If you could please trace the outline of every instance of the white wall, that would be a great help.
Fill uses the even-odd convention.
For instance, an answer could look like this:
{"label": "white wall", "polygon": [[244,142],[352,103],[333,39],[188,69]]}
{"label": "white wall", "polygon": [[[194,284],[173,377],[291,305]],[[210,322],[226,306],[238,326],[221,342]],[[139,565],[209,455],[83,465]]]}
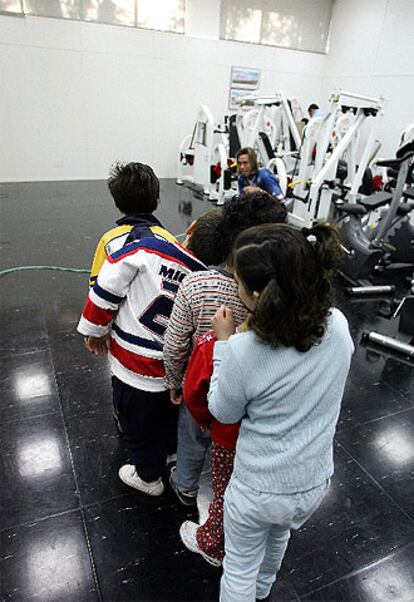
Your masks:
{"label": "white wall", "polygon": [[401,133],[408,124],[414,122],[414,0],[336,0],[333,13],[331,35],[331,46],[322,85],[322,98],[327,99],[331,89],[338,88],[373,96],[383,95],[387,100],[378,136],[382,143],[381,156],[393,156],[397,147]]}
{"label": "white wall", "polygon": [[19,18],[0,16],[0,181],[16,181],[105,178],[114,159],[143,161],[152,164],[160,177],[175,177],[177,148],[184,135],[191,133],[197,108],[202,103],[207,104],[218,120],[227,108],[231,65],[261,68],[261,92],[268,93],[281,89],[298,98],[305,106],[319,96],[327,56],[218,40],[219,22],[219,0],[189,0],[188,5],[187,36],[102,25],[33,17]]}
{"label": "white wall", "polygon": [[33,17],[19,18],[0,16],[0,181],[83,179],[105,178],[110,164],[116,159],[145,161],[153,165],[160,177],[174,177],[177,147],[183,136],[191,131],[198,104],[207,103],[218,120],[227,108],[231,64],[262,69],[261,93],[269,93],[279,88],[300,100],[304,109],[311,100],[326,104],[330,90],[337,87],[372,95],[383,94],[388,100],[379,136],[383,143],[382,156],[394,153],[401,131],[410,122],[414,122],[414,64],[412,48],[414,25],[414,0],[335,0],[329,56],[218,40],[220,0],[187,0],[186,36],[103,25]]}

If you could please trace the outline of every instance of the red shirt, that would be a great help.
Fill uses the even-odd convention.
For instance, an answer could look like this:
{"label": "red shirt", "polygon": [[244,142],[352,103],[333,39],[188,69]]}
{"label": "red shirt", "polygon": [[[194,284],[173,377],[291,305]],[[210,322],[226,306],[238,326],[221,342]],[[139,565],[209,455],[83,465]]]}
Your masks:
{"label": "red shirt", "polygon": [[229,450],[234,450],[235,448],[239,431],[240,423],[232,424],[223,424],[213,417],[208,408],[207,396],[211,378],[213,371],[213,351],[216,340],[215,334],[211,331],[198,338],[188,364],[185,376],[183,396],[185,404],[192,416],[201,427],[208,427],[212,438],[213,442]]}

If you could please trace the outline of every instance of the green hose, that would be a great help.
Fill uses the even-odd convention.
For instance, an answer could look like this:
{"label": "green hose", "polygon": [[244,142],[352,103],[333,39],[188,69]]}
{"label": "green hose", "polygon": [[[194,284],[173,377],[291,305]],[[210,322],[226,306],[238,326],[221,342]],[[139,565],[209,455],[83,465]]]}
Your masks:
{"label": "green hose", "polygon": [[[8,274],[20,271],[35,270],[50,270],[67,272],[78,273],[84,273],[89,274],[90,270],[83,269],[79,268],[70,268],[58,266],[47,266],[41,265],[39,266],[21,266],[7,269],[0,271],[0,278]],[[185,237],[186,232],[184,232],[176,235],[176,238]]]}
{"label": "green hose", "polygon": [[42,265],[38,266],[21,266],[7,269],[0,271],[0,278],[8,274],[20,271],[35,270],[50,270],[67,272],[78,273],[84,273],[89,274],[89,270],[78,268],[71,268],[56,266],[47,266]]}

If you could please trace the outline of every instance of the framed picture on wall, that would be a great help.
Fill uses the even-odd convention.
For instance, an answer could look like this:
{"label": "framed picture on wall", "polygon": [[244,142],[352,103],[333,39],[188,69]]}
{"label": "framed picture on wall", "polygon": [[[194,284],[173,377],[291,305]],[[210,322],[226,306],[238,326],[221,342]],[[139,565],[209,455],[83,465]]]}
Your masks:
{"label": "framed picture on wall", "polygon": [[238,109],[240,105],[240,101],[245,98],[248,98],[252,96],[250,91],[241,89],[236,89],[232,88],[230,89],[229,98],[229,109],[232,110],[236,110]]}
{"label": "framed picture on wall", "polygon": [[255,90],[258,88],[260,80],[260,69],[231,66],[231,77],[230,88],[234,89],[235,88],[247,90]]}

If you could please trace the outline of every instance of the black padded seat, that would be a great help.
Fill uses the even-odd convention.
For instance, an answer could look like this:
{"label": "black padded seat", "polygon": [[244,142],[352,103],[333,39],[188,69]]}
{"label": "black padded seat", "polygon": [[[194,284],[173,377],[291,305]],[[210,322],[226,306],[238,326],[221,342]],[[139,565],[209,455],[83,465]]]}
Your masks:
{"label": "black padded seat", "polygon": [[408,215],[410,212],[414,210],[414,203],[412,202],[408,202],[404,203],[400,203],[397,210],[397,214],[400,215]]}
{"label": "black padded seat", "polygon": [[359,200],[359,204],[363,206],[369,210],[373,210],[390,203],[392,201],[393,195],[389,193],[385,192],[379,192]]}
{"label": "black padded seat", "polygon": [[362,205],[353,203],[344,203],[339,205],[336,205],[337,209],[346,213],[354,215],[364,215],[368,212],[367,211]]}
{"label": "black padded seat", "polygon": [[407,199],[414,200],[414,187],[411,187],[403,191],[402,196],[406,198]]}
{"label": "black padded seat", "polygon": [[376,165],[380,167],[385,167],[398,171],[402,162],[403,162],[403,159],[392,159],[388,160],[381,160],[376,162]]}
{"label": "black padded seat", "polygon": [[414,141],[406,144],[397,151],[395,159],[385,160],[380,160],[376,162],[376,165],[393,169],[398,170],[401,164],[405,161],[411,158],[414,154]]}
{"label": "black padded seat", "polygon": [[411,141],[400,147],[396,153],[396,158],[399,159],[403,158],[403,159],[407,158],[407,154],[414,153],[414,141]]}

